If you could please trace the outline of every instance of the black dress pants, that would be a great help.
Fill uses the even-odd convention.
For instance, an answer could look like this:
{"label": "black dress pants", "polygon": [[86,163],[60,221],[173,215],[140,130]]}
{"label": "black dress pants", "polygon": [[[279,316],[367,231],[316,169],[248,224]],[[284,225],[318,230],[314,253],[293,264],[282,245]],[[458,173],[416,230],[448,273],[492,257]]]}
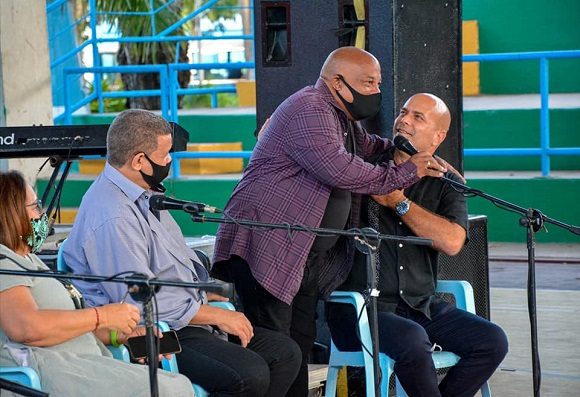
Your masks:
{"label": "black dress pants", "polygon": [[197,327],[187,327],[177,331],[182,348],[182,352],[176,355],[179,372],[189,378],[192,382],[201,386],[212,396],[261,397],[278,397],[287,391],[295,378],[300,362],[300,351],[294,342],[288,337],[282,334],[254,326],[254,336],[246,348],[238,344],[221,339],[205,329]]}
{"label": "black dress pants", "polygon": [[[229,274],[235,285],[243,307],[244,313],[253,324],[288,335],[298,344],[302,353],[302,362],[296,379],[286,395],[292,397],[305,397],[308,393],[308,356],[314,344],[316,336],[316,311],[319,294],[318,279],[320,264],[324,258],[324,254],[319,255],[311,253],[308,258],[301,286],[291,305],[286,304],[271,294],[258,283],[253,276],[246,261],[238,257],[232,257],[224,267],[228,269]],[[285,395],[280,393],[279,397]]]}
{"label": "black dress pants", "polygon": [[[385,353],[395,361],[394,371],[406,392],[411,397],[472,397],[491,376],[508,352],[508,342],[504,331],[498,326],[474,314],[467,312],[439,299],[435,299],[431,306],[431,319],[402,302],[397,307],[395,312],[379,311],[378,315],[379,335],[379,350]],[[326,305],[328,322],[333,340],[338,348],[345,351],[356,351],[362,349],[356,333],[357,314],[354,309],[343,304],[329,303]],[[453,352],[462,358],[451,368],[439,385],[432,358],[432,352],[434,342],[445,351]]]}

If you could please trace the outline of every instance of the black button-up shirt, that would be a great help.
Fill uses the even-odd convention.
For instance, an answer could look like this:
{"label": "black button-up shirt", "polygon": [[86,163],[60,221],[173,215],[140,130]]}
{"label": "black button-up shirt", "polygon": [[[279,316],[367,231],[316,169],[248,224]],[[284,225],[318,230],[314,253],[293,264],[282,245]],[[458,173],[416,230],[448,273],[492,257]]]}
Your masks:
{"label": "black button-up shirt", "polygon": [[[375,255],[379,272],[378,286],[380,293],[378,300],[378,309],[385,311],[394,311],[401,299],[410,306],[430,317],[430,304],[433,298],[436,286],[438,267],[438,252],[431,247],[414,245],[400,241],[389,240],[381,242],[379,252]],[[465,197],[452,186],[438,178],[424,177],[419,182],[404,190],[405,194],[412,202],[457,224],[468,230],[468,217]],[[369,197],[363,200],[361,215],[361,224],[377,229],[380,233],[399,236],[414,236],[414,234],[396,214],[393,210],[379,205]],[[347,280],[339,289],[361,291],[367,289],[366,260],[365,255],[357,251],[352,270]],[[382,155],[379,161],[383,162],[392,159],[393,149]],[[451,178],[460,181],[454,174]]]}

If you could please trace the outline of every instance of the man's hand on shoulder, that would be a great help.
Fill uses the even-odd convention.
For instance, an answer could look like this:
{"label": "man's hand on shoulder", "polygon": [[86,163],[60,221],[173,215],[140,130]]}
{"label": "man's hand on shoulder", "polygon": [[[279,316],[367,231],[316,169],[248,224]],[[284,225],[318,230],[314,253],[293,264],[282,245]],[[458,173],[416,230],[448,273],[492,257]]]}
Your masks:
{"label": "man's hand on shoulder", "polygon": [[443,176],[447,169],[444,165],[437,160],[429,153],[425,151],[417,153],[410,157],[409,161],[415,164],[417,168],[417,176],[421,178],[425,176],[437,177],[439,178]]}

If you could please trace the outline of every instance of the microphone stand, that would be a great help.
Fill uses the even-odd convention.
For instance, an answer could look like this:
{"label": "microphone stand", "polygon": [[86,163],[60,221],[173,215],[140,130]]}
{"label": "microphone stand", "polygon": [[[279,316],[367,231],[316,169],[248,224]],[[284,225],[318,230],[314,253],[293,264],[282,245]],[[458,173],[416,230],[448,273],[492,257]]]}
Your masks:
{"label": "microphone stand", "polygon": [[130,296],[136,301],[142,302],[143,306],[143,316],[145,321],[146,335],[146,343],[147,361],[149,370],[150,388],[150,397],[159,397],[157,373],[158,366],[157,362],[158,350],[158,346],[155,340],[155,336],[153,331],[154,319],[152,304],[152,299],[154,295],[160,288],[159,286],[153,286],[147,283],[146,275],[140,274],[136,277],[144,276],[142,282],[128,283],[128,289]]}
{"label": "microphone stand", "polygon": [[535,260],[535,233],[539,231],[544,225],[547,222],[569,231],[580,236],[580,227],[566,224],[546,216],[537,209],[529,208],[527,209],[490,195],[480,190],[474,189],[446,177],[442,177],[442,179],[459,189],[465,192],[484,198],[501,208],[504,207],[522,215],[519,221],[520,225],[526,228],[526,235],[528,259],[528,281],[527,285],[528,299],[528,308],[531,332],[531,348],[532,364],[533,386],[534,397],[540,397],[541,375],[541,371],[539,353],[538,349],[536,303]]}
{"label": "microphone stand", "polygon": [[197,207],[184,205],[182,210],[190,214],[193,222],[205,222],[233,224],[274,229],[283,229],[289,231],[302,231],[319,235],[329,236],[333,235],[354,237],[356,242],[355,244],[357,249],[366,255],[366,260],[368,272],[367,274],[370,291],[370,302],[368,312],[371,331],[373,367],[375,386],[375,396],[380,397],[380,385],[381,373],[379,359],[378,324],[377,299],[379,292],[377,289],[377,275],[374,255],[372,255],[372,250],[377,248],[369,245],[368,240],[395,240],[417,245],[433,246],[432,240],[413,236],[396,236],[380,234],[375,230],[370,228],[347,230],[343,230],[324,228],[312,228],[299,225],[281,224],[277,224],[253,221],[222,218],[216,218],[201,216],[197,210]]}
{"label": "microphone stand", "polygon": [[[230,284],[216,281],[200,283],[193,283],[169,280],[148,279],[145,274],[139,273],[135,273],[131,276],[113,277],[108,277],[92,275],[82,275],[67,273],[47,271],[38,271],[8,270],[0,269],[0,275],[7,275],[52,278],[59,279],[72,279],[90,282],[110,282],[123,283],[127,284],[129,293],[134,300],[143,302],[145,324],[146,330],[146,342],[147,358],[149,370],[150,394],[153,397],[159,397],[157,377],[157,346],[153,330],[154,320],[152,305],[152,299],[161,286],[179,287],[196,288],[208,291],[218,291],[225,295],[231,296],[232,288]],[[1,258],[7,258],[3,254]]]}
{"label": "microphone stand", "polygon": [[[369,293],[368,315],[371,337],[374,380],[375,397],[380,397],[381,387],[380,387],[383,374],[380,368],[379,357],[379,343],[378,316],[377,299],[380,293],[378,289],[378,277],[375,256],[372,252],[378,250],[379,242],[374,246],[367,241],[355,237],[355,245],[356,249],[365,255],[367,275],[367,281]],[[363,230],[372,233],[377,233],[373,228],[364,228]]]}
{"label": "microphone stand", "polygon": [[19,383],[0,378],[0,390],[5,390],[10,391],[18,395],[28,397],[49,397],[48,393],[38,390],[28,386],[23,385]]}
{"label": "microphone stand", "polygon": [[371,238],[377,240],[392,240],[401,241],[416,245],[433,246],[432,240],[413,236],[397,236],[381,234],[371,228],[345,230],[325,228],[320,228],[308,227],[300,225],[280,224],[261,222],[255,221],[208,217],[200,215],[197,211],[184,207],[183,210],[191,214],[192,221],[200,223],[208,222],[213,223],[234,224],[246,226],[260,227],[272,229],[283,229],[289,231],[299,231],[313,233],[322,236],[338,236],[357,237],[365,239]]}

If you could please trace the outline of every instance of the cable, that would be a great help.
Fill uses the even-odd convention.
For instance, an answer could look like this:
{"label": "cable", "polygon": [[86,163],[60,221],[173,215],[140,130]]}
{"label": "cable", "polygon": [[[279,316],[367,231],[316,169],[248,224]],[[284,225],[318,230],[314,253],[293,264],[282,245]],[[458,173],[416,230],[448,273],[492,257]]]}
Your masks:
{"label": "cable", "polygon": [[[359,323],[363,313],[367,306],[369,302],[371,296],[370,295],[370,291],[366,290],[363,294],[364,298],[364,302],[362,307],[358,315],[357,320],[357,324]],[[356,327],[356,336],[358,340],[361,345],[362,349],[364,349],[371,358],[374,358],[374,355],[363,343],[359,333],[358,327]]]}
{"label": "cable", "polygon": [[[316,236],[324,237],[333,236],[335,232],[333,231],[315,231],[316,227],[311,227],[300,224],[290,224],[286,222],[281,223],[286,227],[288,239],[292,240],[293,234],[294,231],[298,231],[307,232],[315,235]],[[380,236],[380,233],[366,229],[354,228],[342,230],[347,233],[356,234],[360,237],[361,236],[372,248],[377,249],[369,243],[369,240],[379,240]],[[222,216],[237,226],[249,230],[269,230],[272,228],[268,226],[244,225],[230,215],[229,215],[227,211],[222,211]],[[220,218],[207,217],[213,219],[218,219]],[[297,229],[299,230],[291,230],[293,229]]]}
{"label": "cable", "polygon": [[[158,306],[157,297],[155,292],[153,292],[152,299],[153,299],[154,307],[154,312],[155,322],[157,330],[158,333],[162,332],[161,331],[159,327],[159,311]],[[156,351],[158,355],[160,351],[160,337],[156,337]]]}

